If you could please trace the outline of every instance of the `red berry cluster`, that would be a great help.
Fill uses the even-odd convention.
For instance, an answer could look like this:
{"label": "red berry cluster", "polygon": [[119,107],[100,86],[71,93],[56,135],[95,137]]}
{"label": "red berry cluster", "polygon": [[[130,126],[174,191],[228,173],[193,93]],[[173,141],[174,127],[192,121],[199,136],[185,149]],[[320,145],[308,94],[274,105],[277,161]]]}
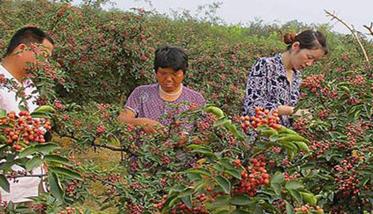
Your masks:
{"label": "red berry cluster", "polygon": [[55,99],[54,104],[55,109],[59,110],[63,110],[64,108],[64,106],[60,100],[56,100]]}
{"label": "red berry cluster", "polygon": [[349,157],[349,158],[342,160],[341,163],[335,166],[334,165],[334,169],[340,173],[348,172],[352,170],[354,166],[354,165],[358,163],[359,159],[355,157]]}
{"label": "red berry cluster", "polygon": [[169,157],[165,155],[161,157],[161,160],[164,165],[167,165],[171,163],[171,161],[170,157]]}
{"label": "red berry cluster", "polygon": [[281,153],[282,150],[281,147],[275,146],[273,146],[271,150],[272,150],[273,153],[277,154]]}
{"label": "red berry cluster", "polygon": [[363,135],[368,127],[363,124],[359,123],[350,123],[352,124],[348,124],[346,128],[347,132],[347,136],[348,146],[350,146],[350,148],[355,146],[357,141],[357,138]]}
{"label": "red berry cluster", "polygon": [[60,214],[71,214],[82,213],[80,212],[77,210],[75,209],[77,208],[70,207],[66,207],[65,209],[57,213]]}
{"label": "red berry cluster", "polygon": [[301,86],[310,90],[311,92],[316,93],[318,89],[321,89],[321,83],[324,82],[324,76],[323,74],[320,74],[316,75],[311,75],[305,78],[303,81]]}
{"label": "red berry cluster", "polygon": [[130,203],[128,203],[127,206],[128,213],[135,214],[140,214],[144,213],[144,207],[138,204]]}
{"label": "red berry cluster", "polygon": [[45,143],[44,135],[46,131],[51,129],[51,125],[49,121],[45,119],[33,119],[29,112],[25,111],[21,111],[18,116],[13,112],[8,113],[6,117],[0,119],[0,126],[5,126],[0,129],[4,134],[7,139],[7,144],[11,145],[17,151],[21,150],[21,149],[30,144],[30,142],[34,142]]}
{"label": "red berry cluster", "polygon": [[[194,207],[190,208],[185,204],[181,202],[176,205],[175,208],[171,209],[171,214],[175,213],[182,214],[207,214],[208,212],[205,208],[203,204],[207,199],[207,198],[206,194],[203,193],[196,196],[196,200],[193,201],[193,206]],[[167,200],[167,195],[164,195],[159,203],[155,204],[155,208],[161,210],[164,206]]]}
{"label": "red berry cluster", "polygon": [[159,210],[161,210],[164,206],[164,205],[167,201],[168,196],[167,195],[163,195],[162,199],[158,202],[159,203],[154,204],[154,207]]}
{"label": "red berry cluster", "polygon": [[273,207],[274,206],[280,210],[283,211],[285,211],[286,207],[286,205],[285,200],[281,199],[279,199],[272,202]]}
{"label": "red berry cluster", "polygon": [[300,177],[300,174],[298,173],[297,172],[292,175],[289,175],[288,172],[285,172],[284,175],[285,181],[290,181],[296,179]]}
{"label": "red berry cluster", "polygon": [[350,79],[349,81],[352,85],[357,86],[361,86],[365,84],[365,79],[363,75],[356,75],[355,77]]}
{"label": "red berry cluster", "polygon": [[359,184],[359,180],[356,175],[355,168],[354,170],[355,165],[359,162],[359,158],[351,156],[341,161],[341,163],[335,166],[334,167],[334,168],[337,172],[335,180],[336,180],[338,187],[338,189],[342,194],[345,197],[358,194],[361,190],[356,186]]}
{"label": "red berry cluster", "polygon": [[298,132],[301,134],[305,135],[307,132],[307,127],[308,123],[305,118],[301,117],[300,117],[296,119],[293,124],[293,128]]}
{"label": "red berry cluster", "polygon": [[329,115],[331,112],[329,109],[324,109],[318,112],[318,116],[321,120],[325,120]]}
{"label": "red berry cluster", "polygon": [[31,206],[32,210],[36,212],[37,213],[45,213],[47,206],[44,204],[32,204]]}
{"label": "red berry cluster", "polygon": [[361,101],[361,100],[355,97],[350,97],[347,101],[348,104],[351,105],[356,105],[362,102]]}
{"label": "red berry cluster", "polygon": [[100,115],[101,119],[106,120],[110,119],[110,114],[108,110],[111,107],[110,104],[104,104],[100,103],[102,104],[97,104],[97,107],[100,112]]}
{"label": "red berry cluster", "polygon": [[300,214],[306,214],[310,213],[323,214],[324,212],[322,208],[318,206],[314,207],[311,206],[307,204],[305,205],[304,205],[300,207],[294,208],[295,213]]}
{"label": "red berry cluster", "polygon": [[176,207],[172,209],[170,213],[173,214],[207,214],[209,213],[206,209],[202,204],[197,206],[193,206],[192,208],[186,207],[188,206],[183,203],[179,203]]}
{"label": "red berry cluster", "polygon": [[255,110],[255,116],[241,116],[240,121],[241,119],[241,126],[246,133],[250,127],[256,128],[263,125],[266,125],[272,128],[277,129],[281,127],[279,124],[280,123],[280,119],[277,110],[270,111],[270,110],[262,108],[263,107],[256,107]]}
{"label": "red berry cluster", "polygon": [[332,99],[333,99],[337,98],[338,94],[339,93],[335,90],[329,90],[331,89],[324,87],[326,88],[322,88],[321,87],[320,92],[324,97],[328,97]]}
{"label": "red berry cluster", "polygon": [[312,141],[309,147],[312,152],[313,150],[313,154],[317,157],[319,157],[327,151],[330,147],[330,142],[318,141]]}
{"label": "red berry cluster", "polygon": [[357,195],[360,191],[360,190],[357,185],[358,185],[360,181],[359,180],[353,172],[351,175],[347,176],[337,176],[335,180],[336,180],[338,186],[338,190],[341,192],[344,197],[349,197],[355,195]]}
{"label": "red berry cluster", "polygon": [[99,135],[103,135],[101,134],[105,133],[106,129],[104,125],[102,124],[101,124],[97,126],[96,130],[96,134]]}
{"label": "red berry cluster", "polygon": [[212,114],[208,113],[206,117],[205,117],[201,120],[197,122],[197,127],[200,132],[204,131],[212,127],[213,124],[216,120],[216,116]]}
{"label": "red berry cluster", "polygon": [[235,189],[235,192],[240,193],[245,193],[252,197],[256,195],[257,190],[260,186],[269,184],[270,180],[270,177],[265,168],[266,163],[264,157],[258,157],[260,158],[255,158],[251,159],[251,163],[252,165],[247,167],[247,170],[245,167],[244,169],[241,173],[241,179],[239,185],[239,187]]}
{"label": "red berry cluster", "polygon": [[66,185],[66,189],[65,191],[68,196],[71,197],[75,196],[77,188],[81,188],[82,184],[81,182],[77,180],[74,180],[70,182]]}

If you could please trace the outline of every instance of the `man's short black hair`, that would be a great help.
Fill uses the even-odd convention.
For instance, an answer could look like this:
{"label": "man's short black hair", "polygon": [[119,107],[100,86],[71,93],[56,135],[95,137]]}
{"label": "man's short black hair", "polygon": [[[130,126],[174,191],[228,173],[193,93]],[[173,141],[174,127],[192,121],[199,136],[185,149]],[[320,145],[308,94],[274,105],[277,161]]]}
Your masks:
{"label": "man's short black hair", "polygon": [[159,68],[171,68],[176,71],[181,70],[185,73],[187,71],[188,67],[188,57],[186,53],[180,48],[169,46],[159,47],[155,52],[154,67],[155,72],[157,72]]}
{"label": "man's short black hair", "polygon": [[11,54],[16,48],[18,45],[23,44],[29,45],[32,43],[42,44],[44,40],[45,39],[46,39],[51,43],[54,45],[54,42],[52,38],[46,33],[40,29],[36,27],[30,27],[25,27],[18,30],[13,36],[10,41],[5,54],[4,56],[7,56]]}

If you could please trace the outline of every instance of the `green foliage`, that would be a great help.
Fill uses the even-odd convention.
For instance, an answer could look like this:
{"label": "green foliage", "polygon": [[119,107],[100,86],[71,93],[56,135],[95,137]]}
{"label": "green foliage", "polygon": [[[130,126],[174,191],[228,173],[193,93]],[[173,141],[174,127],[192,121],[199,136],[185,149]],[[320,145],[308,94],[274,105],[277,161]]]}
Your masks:
{"label": "green foliage", "polygon": [[[9,186],[5,178],[12,164],[17,163],[30,169],[43,163],[50,165],[47,178],[51,191],[35,199],[46,213],[55,213],[71,210],[81,213],[90,213],[80,208],[88,198],[101,204],[102,213],[113,207],[118,213],[167,212],[175,209],[199,212],[206,211],[214,213],[300,213],[305,209],[312,213],[335,212],[360,213],[371,209],[372,169],[371,140],[373,136],[372,127],[372,67],[366,64],[352,36],[333,33],[327,25],[309,26],[293,21],[280,26],[276,24],[266,25],[258,19],[246,26],[221,24],[212,14],[194,18],[189,14],[179,14],[173,20],[157,13],[138,10],[123,12],[118,10],[106,11],[99,6],[106,1],[85,1],[81,7],[75,7],[63,2],[39,1],[0,1],[0,52],[5,52],[5,46],[16,29],[29,24],[37,25],[49,32],[56,42],[52,63],[53,67],[34,68],[35,82],[45,103],[57,106],[56,112],[44,107],[31,114],[35,118],[52,120],[54,136],[68,137],[73,143],[72,149],[85,153],[87,148],[106,149],[121,153],[121,165],[103,170],[86,160],[75,165],[70,149],[60,149],[56,143],[22,145],[21,151],[5,143],[8,139],[2,130],[0,137],[0,155],[8,161],[0,166],[5,174],[0,176],[0,187],[7,190]],[[304,71],[303,95],[298,108],[308,108],[312,114],[312,118],[295,118],[294,129],[275,129],[264,126],[257,128],[257,137],[243,135],[235,115],[240,115],[247,74],[255,59],[283,51],[286,46],[280,41],[283,34],[290,31],[297,32],[313,26],[327,35],[330,53],[325,59]],[[187,111],[181,115],[168,115],[174,122],[167,128],[167,136],[145,134],[142,129],[120,124],[116,119],[128,95],[137,85],[155,82],[152,61],[155,48],[165,44],[183,47],[188,53],[190,66],[184,83],[202,93],[208,101],[224,111],[206,107],[215,117],[201,109]],[[266,170],[260,185],[240,192],[246,172],[251,174],[256,163],[253,159],[266,163],[262,170]],[[11,204],[6,208],[13,211],[26,208]],[[186,135],[181,123],[193,127]],[[372,43],[363,39],[363,44],[369,47]],[[373,49],[367,48],[369,57],[373,55]],[[0,118],[6,117],[6,112],[0,111]],[[214,7],[201,9],[214,11]],[[16,154],[20,159],[15,162]]]}

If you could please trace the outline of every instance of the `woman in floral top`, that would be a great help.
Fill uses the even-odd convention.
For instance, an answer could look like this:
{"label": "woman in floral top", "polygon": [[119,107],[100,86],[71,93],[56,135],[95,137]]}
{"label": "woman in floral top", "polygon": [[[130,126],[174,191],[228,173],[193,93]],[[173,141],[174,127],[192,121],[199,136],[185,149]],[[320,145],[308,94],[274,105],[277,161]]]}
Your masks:
{"label": "woman in floral top", "polygon": [[301,70],[312,65],[318,60],[328,53],[327,45],[325,36],[320,31],[307,30],[297,34],[286,34],[283,41],[288,45],[287,50],[272,57],[264,57],[256,61],[249,73],[246,88],[246,93],[243,108],[243,115],[249,115],[251,116],[255,114],[255,107],[263,107],[269,110],[277,110],[281,118],[281,125],[290,126],[289,116],[294,113],[294,107],[298,102],[301,79]]}

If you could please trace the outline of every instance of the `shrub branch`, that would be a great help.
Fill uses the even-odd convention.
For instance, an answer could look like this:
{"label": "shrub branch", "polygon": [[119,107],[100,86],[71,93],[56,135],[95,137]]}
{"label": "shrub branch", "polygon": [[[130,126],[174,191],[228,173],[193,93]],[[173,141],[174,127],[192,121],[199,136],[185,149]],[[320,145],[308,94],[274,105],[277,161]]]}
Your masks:
{"label": "shrub branch", "polygon": [[333,21],[334,19],[338,21],[342,24],[351,32],[353,36],[357,41],[363,53],[365,59],[368,64],[368,66],[370,62],[366,51],[357,33],[357,32],[352,25],[350,25],[340,18],[335,15],[335,14],[330,12],[326,10],[324,10],[328,17],[329,15]]}

